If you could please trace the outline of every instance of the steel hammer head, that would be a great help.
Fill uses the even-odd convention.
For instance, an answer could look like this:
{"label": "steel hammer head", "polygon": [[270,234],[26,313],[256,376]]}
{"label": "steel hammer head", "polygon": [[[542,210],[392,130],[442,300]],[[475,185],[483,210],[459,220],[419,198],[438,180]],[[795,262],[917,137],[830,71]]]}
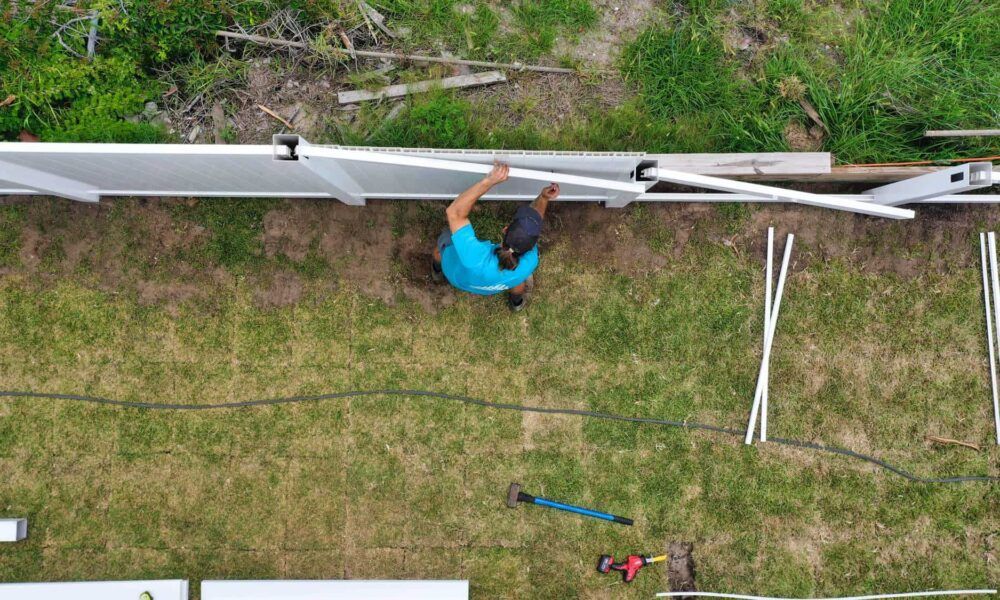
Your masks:
{"label": "steel hammer head", "polygon": [[511,483],[508,492],[507,502],[507,506],[511,508],[515,508],[518,504],[521,487],[519,483]]}

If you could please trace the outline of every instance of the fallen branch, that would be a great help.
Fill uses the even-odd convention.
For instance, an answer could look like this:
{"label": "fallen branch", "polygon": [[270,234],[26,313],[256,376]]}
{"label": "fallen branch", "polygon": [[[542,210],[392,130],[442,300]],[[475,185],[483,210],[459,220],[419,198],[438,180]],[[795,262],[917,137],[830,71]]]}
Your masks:
{"label": "fallen branch", "polygon": [[978,452],[982,449],[976,444],[973,443],[930,435],[926,435],[926,439],[934,443],[945,445],[956,445],[966,447],[974,450]]}
{"label": "fallen branch", "polygon": [[[378,52],[359,50],[354,50],[353,54],[360,57],[373,58],[382,58],[394,60],[449,64],[498,69],[551,73],[575,74],[575,70],[566,68],[531,65],[524,65],[520,63],[500,63],[450,58]],[[297,42],[246,34],[217,30],[216,35],[226,38],[243,40],[271,46],[296,48],[306,50],[310,49],[308,44],[301,42]]]}
{"label": "fallen branch", "polygon": [[828,128],[822,120],[818,112],[810,102],[804,98],[799,98],[799,104],[814,123],[820,127],[823,131],[829,132]]}
{"label": "fallen branch", "polygon": [[[66,44],[62,37],[62,33],[75,24],[84,21],[90,21],[92,25],[94,21],[98,16],[98,13],[94,12],[81,16],[73,18],[61,24],[52,20],[52,24],[58,26],[53,35],[57,41],[66,51],[79,58],[85,57]],[[88,53],[90,44],[88,39]],[[95,44],[96,42],[96,31],[95,33]]]}
{"label": "fallen branch", "polygon": [[465,75],[435,80],[429,80],[407,84],[393,85],[372,91],[366,90],[353,90],[338,93],[338,103],[343,104],[352,104],[358,102],[400,97],[415,93],[427,92],[433,89],[449,89],[488,85],[507,81],[506,77],[497,70],[469,75]]}
{"label": "fallen branch", "polygon": [[275,119],[279,121],[283,124],[290,130],[294,129],[293,125],[288,121],[267,107],[258,103],[256,106],[265,113]]}

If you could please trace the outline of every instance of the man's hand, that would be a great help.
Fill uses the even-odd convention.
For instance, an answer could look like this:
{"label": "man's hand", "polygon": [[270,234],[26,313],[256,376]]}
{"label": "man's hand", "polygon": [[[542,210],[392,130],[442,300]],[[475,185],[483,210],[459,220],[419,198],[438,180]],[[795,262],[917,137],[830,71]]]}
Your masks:
{"label": "man's hand", "polygon": [[560,193],[560,186],[556,183],[552,183],[542,189],[538,196],[531,206],[544,218],[547,207],[549,201],[558,197]]}
{"label": "man's hand", "polygon": [[507,180],[508,179],[510,167],[504,163],[496,162],[490,173],[485,177],[483,181],[492,187]]}

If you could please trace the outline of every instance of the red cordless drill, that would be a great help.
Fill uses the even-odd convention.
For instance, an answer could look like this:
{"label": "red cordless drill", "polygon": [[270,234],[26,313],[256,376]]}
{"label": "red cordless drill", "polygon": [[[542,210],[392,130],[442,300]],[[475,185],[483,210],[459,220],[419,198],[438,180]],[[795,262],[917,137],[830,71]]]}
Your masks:
{"label": "red cordless drill", "polygon": [[612,570],[621,571],[624,582],[629,583],[634,579],[641,568],[649,564],[666,560],[667,555],[651,556],[630,555],[621,563],[614,563],[614,558],[610,555],[601,555],[597,566],[597,570],[602,573],[607,574]]}

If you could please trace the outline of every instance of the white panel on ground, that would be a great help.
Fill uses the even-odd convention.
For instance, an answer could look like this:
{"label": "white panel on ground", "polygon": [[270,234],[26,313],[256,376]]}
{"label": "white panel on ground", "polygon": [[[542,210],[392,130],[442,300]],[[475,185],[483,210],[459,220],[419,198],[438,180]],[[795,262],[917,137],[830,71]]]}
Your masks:
{"label": "white panel on ground", "polygon": [[0,597],[4,600],[139,600],[142,594],[147,591],[154,600],[188,600],[188,580],[151,580],[145,581],[68,582],[36,583],[0,583]]}
{"label": "white panel on ground", "polygon": [[16,542],[25,539],[27,535],[27,527],[28,523],[26,518],[9,518],[7,519],[0,519],[0,542]]}
{"label": "white panel on ground", "polygon": [[469,600],[468,580],[411,580],[407,581],[363,580],[301,581],[203,581],[201,585],[201,600]]}

